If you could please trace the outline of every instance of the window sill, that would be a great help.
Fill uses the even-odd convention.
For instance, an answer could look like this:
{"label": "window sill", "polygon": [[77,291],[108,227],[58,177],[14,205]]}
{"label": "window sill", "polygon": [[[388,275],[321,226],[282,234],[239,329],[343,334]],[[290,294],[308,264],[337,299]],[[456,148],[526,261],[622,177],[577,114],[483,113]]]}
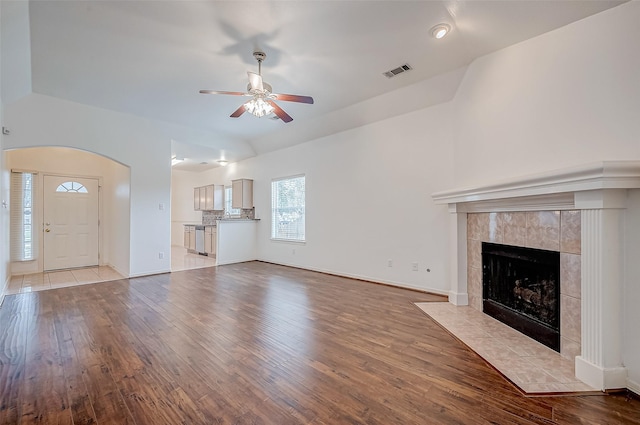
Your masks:
{"label": "window sill", "polygon": [[306,240],[289,239],[277,238],[271,238],[270,237],[271,241],[276,242],[291,243],[303,245],[306,244]]}

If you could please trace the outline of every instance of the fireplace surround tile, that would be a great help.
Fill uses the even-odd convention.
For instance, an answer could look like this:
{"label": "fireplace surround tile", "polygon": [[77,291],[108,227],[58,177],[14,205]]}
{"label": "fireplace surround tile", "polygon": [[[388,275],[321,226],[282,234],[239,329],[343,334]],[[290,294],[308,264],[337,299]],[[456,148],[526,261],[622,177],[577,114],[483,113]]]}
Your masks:
{"label": "fireplace surround tile", "polygon": [[581,252],[581,216],[580,211],[575,210],[561,211],[561,220],[560,227],[561,225],[560,242],[560,251],[565,253],[580,254]]}
{"label": "fireplace surround tile", "polygon": [[489,213],[479,213],[474,215],[468,219],[468,234],[470,239],[475,240],[484,240],[488,238],[489,234]]}
{"label": "fireplace surround tile", "polygon": [[502,217],[503,235],[503,243],[508,245],[519,246],[525,246],[527,232],[526,223],[527,225],[526,217],[526,213],[522,212],[502,212],[498,215]]}
{"label": "fireplace surround tile", "polygon": [[560,342],[561,346],[561,352],[562,356],[568,359],[573,359],[577,356],[581,355],[581,345],[580,343],[561,336]]}
{"label": "fireplace surround tile", "polygon": [[472,268],[481,269],[482,267],[482,240],[477,240],[473,239],[468,241],[467,248],[467,256],[468,266]]}
{"label": "fireplace surround tile", "polygon": [[561,318],[560,322],[561,336],[576,342],[580,342],[581,338],[581,325],[580,314],[581,304],[580,299],[561,294],[560,300]]}
{"label": "fireplace surround tile", "polygon": [[[568,359],[572,359],[581,352],[580,330],[581,298],[581,256],[579,252],[564,252],[563,247],[576,251],[574,244],[580,245],[581,230],[580,211],[576,210],[566,211],[538,211],[518,212],[472,213],[467,214],[467,287],[469,306],[478,311],[482,312],[482,242],[502,243],[507,245],[531,247],[556,251],[560,251],[561,297],[561,355]],[[502,242],[491,240],[493,225],[493,239],[502,239]],[[569,334],[564,334],[562,323]],[[572,299],[562,301],[567,295]]]}
{"label": "fireplace surround tile", "polygon": [[580,299],[581,297],[581,257],[580,255],[561,252],[560,255],[561,290],[561,294]]}
{"label": "fireplace surround tile", "polygon": [[526,247],[556,251],[560,251],[560,215],[559,211],[535,211],[526,213],[527,223]]}
{"label": "fireplace surround tile", "polygon": [[[468,267],[468,274],[467,278],[469,283],[468,287],[469,305],[478,311],[482,311],[482,268]],[[481,250],[481,245],[479,249]]]}

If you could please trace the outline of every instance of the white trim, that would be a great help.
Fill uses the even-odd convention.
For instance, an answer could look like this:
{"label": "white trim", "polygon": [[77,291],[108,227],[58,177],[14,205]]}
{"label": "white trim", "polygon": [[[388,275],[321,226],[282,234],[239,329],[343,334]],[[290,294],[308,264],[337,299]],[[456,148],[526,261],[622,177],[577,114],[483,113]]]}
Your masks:
{"label": "white trim", "polygon": [[519,177],[487,185],[469,188],[456,189],[434,193],[432,197],[436,204],[462,203],[522,197],[539,196],[547,197],[554,194],[578,192],[601,189],[621,189],[640,188],[640,161],[602,161],[581,166],[547,172],[539,174]]}
{"label": "white trim", "polygon": [[623,367],[614,367],[606,368],[598,366],[588,361],[581,356],[575,357],[575,374],[578,379],[587,384],[593,387],[604,391],[605,390],[627,388],[627,370]]}
{"label": "white trim", "polygon": [[339,277],[349,278],[357,280],[379,284],[383,284],[400,288],[414,290],[421,292],[425,292],[438,295],[448,296],[449,292],[446,290],[431,288],[426,288],[398,282],[375,278],[363,275],[338,272],[327,269],[313,267],[303,266],[297,264],[284,262],[276,262],[271,260],[258,258],[256,261],[258,261],[306,270],[327,274]]}
{"label": "white trim", "polygon": [[631,391],[640,396],[640,383],[635,382],[628,378],[627,379],[627,388]]}
{"label": "white trim", "polygon": [[458,293],[453,291],[449,291],[448,298],[449,302],[457,306],[465,306],[469,304],[468,297],[468,293]]}

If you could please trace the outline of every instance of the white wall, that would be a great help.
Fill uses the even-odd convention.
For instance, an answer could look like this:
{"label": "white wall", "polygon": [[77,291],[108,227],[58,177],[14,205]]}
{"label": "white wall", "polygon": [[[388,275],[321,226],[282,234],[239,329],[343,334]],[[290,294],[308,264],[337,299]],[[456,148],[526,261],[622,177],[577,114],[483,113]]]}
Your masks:
{"label": "white wall", "polygon": [[[132,276],[169,271],[170,233],[170,177],[171,134],[163,124],[123,114],[36,94],[32,94],[5,107],[5,123],[12,131],[12,136],[5,138],[4,149],[41,146],[65,146],[93,152],[115,160],[131,168],[130,204],[130,228],[117,228],[116,240],[128,242],[130,257],[129,271],[118,270]],[[159,252],[165,252],[164,259],[159,259]],[[159,204],[164,204],[164,210],[160,210]]]}
{"label": "white wall", "polygon": [[8,104],[31,93],[31,58],[29,12],[29,1],[0,1],[0,23],[2,30],[2,35],[0,39],[0,45],[2,56],[0,85],[2,89],[2,102]]}
{"label": "white wall", "polygon": [[[554,169],[604,160],[640,160],[640,154],[640,33],[640,1],[627,3],[557,30],[483,57],[471,64],[454,100],[455,186],[462,187]],[[626,233],[628,247],[624,289],[624,328],[623,359],[636,390],[640,392],[640,338],[638,332],[640,296],[639,284],[640,276],[637,259],[640,254],[639,203],[637,192],[631,198]],[[446,184],[438,189],[451,189]]]}
{"label": "white wall", "polygon": [[[100,264],[110,265],[119,270],[124,269],[128,272],[128,262],[124,262],[118,257],[120,252],[127,252],[128,243],[118,245],[113,243],[112,238],[121,234],[121,223],[113,222],[113,210],[114,202],[117,198],[116,193],[115,175],[118,175],[119,168],[125,168],[121,173],[127,176],[126,186],[129,186],[128,177],[129,173],[128,168],[109,159],[90,153],[74,149],[53,147],[18,149],[6,152],[8,169],[17,169],[38,171],[35,199],[42,199],[43,177],[46,173],[75,176],[99,178],[102,186],[101,194],[100,259]],[[42,254],[36,262],[13,263],[11,273],[16,274],[43,272]],[[42,223],[42,202],[35,202],[34,223]],[[129,200],[127,196],[121,209],[126,213],[126,223],[129,221]],[[39,253],[44,253],[42,239],[40,238]],[[113,262],[114,258],[120,261]]]}
{"label": "white wall", "polygon": [[[4,298],[5,289],[9,279],[9,212],[8,208],[9,196],[9,175],[6,170],[5,157],[3,149],[4,141],[4,135],[0,131],[0,306]],[[0,123],[4,124],[4,110],[2,84],[0,84]],[[0,34],[4,26],[3,19],[2,7],[0,7]],[[0,60],[0,82],[5,74],[2,72],[4,61]],[[3,49],[0,42],[0,58],[3,58]]]}
{"label": "white wall", "polygon": [[203,182],[201,174],[187,171],[173,170],[171,177],[171,245],[183,246],[184,224],[197,224],[202,222],[202,212],[198,211],[194,211],[194,201],[193,188],[208,184]]}
{"label": "white wall", "polygon": [[130,215],[131,179],[130,168],[124,166],[114,161],[111,161],[111,179],[105,184],[106,188],[103,198],[105,205],[105,217],[109,224],[111,231],[109,235],[105,240],[105,250],[108,254],[109,264],[122,275],[126,276],[130,268],[129,236],[131,232],[130,223]]}
{"label": "white wall", "polygon": [[455,178],[458,186],[522,175],[603,160],[640,158],[640,71],[640,2],[630,2],[484,57],[471,63],[455,98]]}
{"label": "white wall", "polygon": [[[451,105],[446,103],[379,122],[198,174],[199,182],[190,181],[191,186],[174,187],[173,191],[189,191],[193,185],[212,183],[229,185],[233,178],[250,178],[254,180],[254,201],[258,218],[258,259],[441,293],[446,293],[449,287],[447,226],[449,217],[445,207],[433,205],[429,195],[438,189],[452,185]],[[271,179],[305,173],[306,179],[306,244],[270,241]],[[412,271],[411,262],[418,262],[420,271]],[[387,267],[387,259],[393,260],[393,267]]]}

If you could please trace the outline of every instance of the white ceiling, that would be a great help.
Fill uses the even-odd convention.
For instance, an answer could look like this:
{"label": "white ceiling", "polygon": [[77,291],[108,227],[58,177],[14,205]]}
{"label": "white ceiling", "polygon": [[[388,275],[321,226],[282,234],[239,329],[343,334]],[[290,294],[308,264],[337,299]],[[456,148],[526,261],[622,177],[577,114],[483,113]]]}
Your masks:
{"label": "white ceiling", "polygon": [[[445,83],[429,84],[428,79],[463,67],[480,56],[546,32],[620,4],[622,1],[543,1],[539,0],[487,1],[237,1],[46,1],[30,1],[32,88],[34,92],[153,119],[179,124],[211,135],[204,140],[175,140],[173,146],[174,153],[190,160],[175,168],[199,170],[218,165],[214,160],[224,157],[232,161],[299,143],[364,123],[356,104],[402,88],[412,108],[410,84],[422,83],[431,95],[419,102],[434,103],[454,94],[461,72],[445,79]],[[278,102],[295,120],[290,123],[245,114],[236,120],[229,117],[247,98],[230,96],[198,94],[199,89],[245,91],[248,71],[258,72],[252,53],[257,48],[268,54],[262,68],[263,78],[279,93],[310,95],[316,100],[314,105]],[[430,29],[441,21],[452,26],[452,32],[440,41],[430,36]],[[381,74],[406,62],[414,69],[390,80]]]}

